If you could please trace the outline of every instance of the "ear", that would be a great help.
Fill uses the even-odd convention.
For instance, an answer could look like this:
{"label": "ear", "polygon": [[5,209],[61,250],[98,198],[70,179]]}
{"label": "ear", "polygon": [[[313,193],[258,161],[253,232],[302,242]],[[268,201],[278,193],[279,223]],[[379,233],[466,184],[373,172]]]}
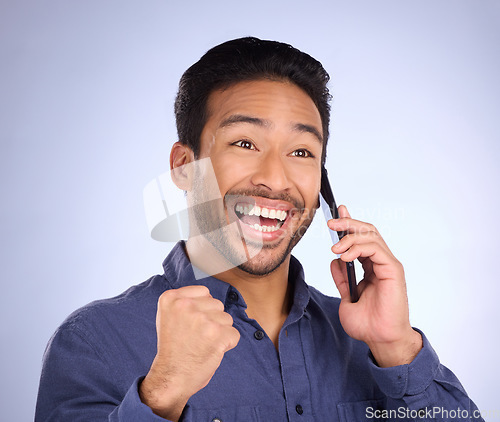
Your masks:
{"label": "ear", "polygon": [[185,145],[180,142],[176,142],[172,147],[170,155],[170,162],[171,176],[173,181],[178,188],[185,191],[191,190],[192,176],[192,166],[187,165],[195,161],[193,152],[189,146]]}

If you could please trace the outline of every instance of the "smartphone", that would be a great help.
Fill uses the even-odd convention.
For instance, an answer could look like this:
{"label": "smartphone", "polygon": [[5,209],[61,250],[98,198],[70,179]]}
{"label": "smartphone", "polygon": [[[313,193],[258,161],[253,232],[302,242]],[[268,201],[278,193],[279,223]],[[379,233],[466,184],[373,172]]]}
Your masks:
{"label": "smartphone", "polygon": [[[339,218],[339,214],[331,187],[328,178],[328,174],[324,165],[322,168],[321,180],[320,197],[319,199],[327,222],[328,220],[334,218]],[[355,272],[354,261],[346,262],[349,289],[351,301],[354,303],[358,301],[359,297]],[[345,235],[345,232],[336,232],[330,229],[329,230],[334,245]]]}

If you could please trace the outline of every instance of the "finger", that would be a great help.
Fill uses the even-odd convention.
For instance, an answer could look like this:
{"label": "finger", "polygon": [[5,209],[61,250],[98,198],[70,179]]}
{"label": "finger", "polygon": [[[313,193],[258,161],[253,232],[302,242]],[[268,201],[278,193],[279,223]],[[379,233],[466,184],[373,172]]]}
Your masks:
{"label": "finger", "polygon": [[213,321],[223,326],[232,326],[234,322],[233,318],[229,313],[225,312],[216,311],[212,311],[212,312],[207,313],[208,317]]}
{"label": "finger", "polygon": [[192,285],[183,287],[174,290],[186,297],[211,297],[210,291],[209,290],[206,286],[200,285]]}
{"label": "finger", "polygon": [[362,265],[364,275],[371,274],[373,273],[373,263],[369,258],[365,257],[359,257],[358,260]]}
{"label": "finger", "polygon": [[240,334],[238,330],[234,327],[231,326],[226,329],[224,333],[223,351],[224,353],[232,349],[237,346],[238,343],[240,338]]}
{"label": "finger", "polygon": [[339,259],[334,259],[331,263],[330,267],[332,276],[341,298],[341,300],[346,300],[350,301],[347,273],[347,271],[345,263]]}
{"label": "finger", "polygon": [[221,313],[224,312],[224,305],[221,301],[210,296],[209,297],[203,296],[204,297],[196,296],[194,297],[177,294],[178,295],[167,295],[163,294],[159,299],[158,310],[159,313],[168,312],[173,312],[178,314],[176,315],[189,315],[195,312],[202,313],[217,312]]}
{"label": "finger", "polygon": [[340,205],[338,208],[340,218],[351,218],[350,214],[348,211],[346,206],[344,205]]}
{"label": "finger", "polygon": [[207,297],[211,298],[211,296],[208,288],[204,286],[187,286],[177,289],[170,289],[166,291],[161,294],[158,300],[158,310],[170,307],[174,302],[178,300],[183,298],[187,299],[203,297]]}
{"label": "finger", "polygon": [[338,242],[332,247],[332,251],[337,254],[341,254],[345,252],[355,244],[362,244],[375,242],[380,244],[382,248],[386,250],[388,254],[392,254],[386,243],[378,233],[369,231],[371,232],[355,233],[349,234],[345,236]]}
{"label": "finger", "polygon": [[369,280],[368,280],[365,278],[364,278],[357,284],[357,288],[360,298],[364,290],[367,286],[369,284]]}
{"label": "finger", "polygon": [[183,298],[180,300],[187,300],[192,302],[192,306],[198,311],[203,312],[214,312],[223,313],[225,308],[224,304],[219,300],[212,297],[197,297],[193,298]]}
{"label": "finger", "polygon": [[209,290],[206,286],[198,285],[192,285],[174,289],[170,289],[162,293],[160,297],[160,302],[174,300],[178,298],[185,298],[212,297]]}
{"label": "finger", "polygon": [[366,257],[372,260],[373,263],[378,264],[387,264],[390,262],[387,258],[382,252],[382,248],[376,242],[370,242],[365,244],[357,244],[353,245],[345,252],[341,255],[340,259],[346,262],[353,261],[360,257]]}
{"label": "finger", "polygon": [[337,231],[341,231],[351,233],[359,233],[374,232],[378,233],[378,231],[374,225],[347,217],[341,217],[341,218],[329,220],[327,224],[330,229]]}
{"label": "finger", "polygon": [[347,262],[360,258],[369,258],[374,266],[374,271],[378,279],[392,278],[396,278],[401,275],[402,267],[400,263],[392,255],[388,253],[377,243],[367,243],[362,245],[358,244],[354,245],[346,252],[340,256],[340,260]]}

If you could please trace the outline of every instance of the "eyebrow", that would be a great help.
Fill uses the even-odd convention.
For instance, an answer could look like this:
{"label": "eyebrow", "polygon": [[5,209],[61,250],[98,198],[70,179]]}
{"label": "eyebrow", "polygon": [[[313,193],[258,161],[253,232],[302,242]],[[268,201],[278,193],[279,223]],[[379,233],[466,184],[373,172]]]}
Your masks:
{"label": "eyebrow", "polygon": [[311,125],[310,125],[298,123],[293,126],[294,130],[299,132],[308,133],[309,133],[315,136],[320,143],[323,144],[323,138],[317,128]]}
{"label": "eyebrow", "polygon": [[[223,120],[219,125],[220,129],[226,127],[239,123],[247,123],[255,125],[261,127],[272,127],[272,122],[268,120],[239,114],[234,114]],[[297,123],[292,125],[292,130],[303,133],[309,133],[315,136],[316,139],[323,145],[323,138],[317,128],[311,125],[301,123]]]}
{"label": "eyebrow", "polygon": [[219,127],[221,128],[230,126],[239,123],[248,123],[262,127],[269,127],[273,124],[269,120],[238,114],[234,114],[225,119],[220,123]]}

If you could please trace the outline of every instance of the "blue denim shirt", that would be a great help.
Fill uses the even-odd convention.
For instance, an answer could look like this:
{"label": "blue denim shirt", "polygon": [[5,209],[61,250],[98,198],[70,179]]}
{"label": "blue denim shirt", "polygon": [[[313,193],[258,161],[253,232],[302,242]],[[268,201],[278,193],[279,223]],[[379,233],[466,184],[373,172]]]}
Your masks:
{"label": "blue denim shirt", "polygon": [[140,401],[137,387],[148,371],[156,353],[156,311],[158,298],[165,290],[198,284],[206,285],[213,296],[223,302],[241,336],[237,346],[225,354],[220,366],[207,386],[191,397],[183,413],[182,420],[197,422],[307,421],[422,420],[457,420],[455,411],[463,411],[459,420],[482,420],[476,408],[453,373],[439,363],[438,357],[424,336],[424,347],[411,364],[388,368],[379,368],[374,362],[366,345],[349,337],[340,324],[338,315],[339,299],[328,297],[306,284],[301,264],[292,256],[289,279],[294,287],[293,306],[279,336],[279,352],[256,321],[246,315],[246,305],[240,293],[230,285],[212,277],[196,280],[181,241],[174,248],[164,262],[165,275],[158,275],[114,298],[94,302],[73,313],[61,326],[51,339],[45,354],[35,417],[35,421],[164,421]]}

